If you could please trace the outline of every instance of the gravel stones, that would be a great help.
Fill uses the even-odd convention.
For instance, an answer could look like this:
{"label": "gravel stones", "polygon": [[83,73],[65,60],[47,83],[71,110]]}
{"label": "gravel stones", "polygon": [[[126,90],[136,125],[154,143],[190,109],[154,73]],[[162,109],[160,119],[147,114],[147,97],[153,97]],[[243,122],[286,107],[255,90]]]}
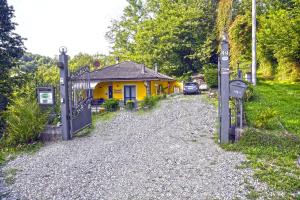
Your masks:
{"label": "gravel stones", "polygon": [[246,160],[242,154],[224,151],[214,142],[213,137],[215,130],[217,113],[214,107],[205,102],[202,96],[176,96],[161,102],[160,107],[144,114],[122,111],[112,120],[108,122],[98,122],[93,134],[87,137],[76,138],[71,141],[65,141],[49,144],[33,155],[23,155],[8,163],[3,169],[5,171],[13,168],[17,169],[14,183],[9,187],[12,197],[23,199],[175,199],[232,199],[236,198],[245,199],[249,191],[249,185],[254,189],[260,191],[268,191],[267,187],[253,179],[253,172],[249,169],[240,169],[236,167]]}

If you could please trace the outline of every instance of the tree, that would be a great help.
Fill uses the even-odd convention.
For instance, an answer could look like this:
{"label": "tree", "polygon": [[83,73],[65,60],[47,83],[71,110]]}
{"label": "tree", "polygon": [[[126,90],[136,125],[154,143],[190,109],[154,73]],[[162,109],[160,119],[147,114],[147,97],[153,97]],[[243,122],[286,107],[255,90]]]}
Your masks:
{"label": "tree", "polygon": [[[300,31],[299,27],[300,20],[299,16],[300,4],[300,0],[257,0],[257,19],[258,23],[257,38],[258,68],[258,72],[261,76],[269,78],[275,78],[284,81],[296,81],[300,79],[300,65],[299,61],[300,49]],[[244,0],[242,1],[232,0],[233,10],[227,14],[233,17],[229,25],[229,39],[231,54],[231,67],[234,69],[239,61],[241,67],[246,71],[250,70],[249,66],[251,62],[251,16],[250,12],[251,4],[251,0]],[[227,0],[223,0],[219,3],[225,2]],[[218,10],[219,14],[222,10]]]}
{"label": "tree", "polygon": [[12,21],[12,19],[14,16],[14,12],[13,7],[8,5],[6,0],[0,0],[0,134],[2,134],[4,127],[5,122],[3,118],[2,112],[7,108],[8,100],[11,94],[14,83],[14,78],[10,76],[10,70],[18,64],[18,60],[23,54],[25,49],[23,43],[23,38],[14,32],[17,24]]}
{"label": "tree", "polygon": [[212,1],[204,1],[196,0],[172,2],[165,0],[160,0],[159,8],[156,12],[153,19],[147,19],[139,25],[135,40],[135,46],[134,59],[152,66],[156,63],[160,66],[160,70],[170,75],[181,76],[187,73],[199,71],[205,63],[211,62],[216,50],[215,39],[215,12],[216,4]]}
{"label": "tree", "polygon": [[177,76],[182,76],[190,73],[199,71],[205,63],[216,62],[216,47],[215,24],[216,10],[217,0],[193,0],[181,1],[159,0],[147,0],[143,4],[138,1],[129,1],[130,5],[126,8],[123,16],[119,22],[113,24],[111,31],[107,34],[113,43],[113,54],[120,56],[124,60],[132,60],[143,63],[150,67],[157,63],[161,71],[170,75]]}
{"label": "tree", "polygon": [[123,15],[119,21],[116,20],[112,21],[112,25],[108,28],[111,30],[106,33],[106,37],[113,45],[113,54],[117,57],[122,58],[120,59],[124,60],[128,59],[133,51],[134,42],[134,38],[136,34],[138,25],[142,22],[145,15],[145,8],[142,0],[127,0],[127,1],[129,5],[124,9],[123,14]]}
{"label": "tree", "polygon": [[[260,17],[261,26],[258,34],[258,38],[260,42],[258,47],[259,47],[260,58],[270,62],[274,65],[270,70],[272,70],[272,73],[276,72],[275,77],[280,80],[295,81],[300,80],[300,14],[300,3],[297,4],[293,8],[285,9],[278,9],[270,11],[269,13]],[[262,65],[263,68],[267,66]]]}
{"label": "tree", "polygon": [[[111,65],[115,63],[115,60],[113,56],[109,56],[102,54],[91,55],[84,53],[80,53],[76,55],[71,59],[70,58],[69,67],[71,72],[74,71],[75,71],[81,67],[85,66],[89,66],[90,70],[94,70],[105,67]],[[95,66],[95,61],[99,62],[100,66],[99,67]]]}

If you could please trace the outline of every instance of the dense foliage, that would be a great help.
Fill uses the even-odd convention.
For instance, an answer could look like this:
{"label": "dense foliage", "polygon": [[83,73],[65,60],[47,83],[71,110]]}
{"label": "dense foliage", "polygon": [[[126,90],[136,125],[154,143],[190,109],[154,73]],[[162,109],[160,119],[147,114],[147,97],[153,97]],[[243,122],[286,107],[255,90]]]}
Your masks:
{"label": "dense foliage", "polygon": [[179,77],[190,72],[198,72],[205,63],[216,62],[216,50],[217,46],[215,32],[215,19],[217,2],[212,0],[208,1],[202,0],[174,1],[164,0],[150,0],[146,1],[136,0],[128,0],[129,5],[125,8],[123,16],[120,21],[114,21],[107,36],[113,44],[113,54],[121,58],[121,60],[134,60],[138,62],[144,63],[151,68],[156,63],[162,72]]}
{"label": "dense foliage", "polygon": [[[84,53],[80,53],[76,55],[69,61],[69,67],[70,71],[74,71],[80,68],[80,67],[89,66],[90,70],[95,70],[111,65],[115,63],[115,58],[111,56],[107,56],[102,54],[91,55]],[[96,65],[98,64],[99,66]]]}
{"label": "dense foliage", "polygon": [[[299,59],[300,51],[300,0],[259,0],[257,3],[257,19],[258,23],[257,40],[258,67],[260,75],[267,78],[274,78],[281,81],[296,81],[300,80],[300,63]],[[234,4],[232,11],[226,13],[233,19],[228,28],[229,32],[231,55],[231,66],[234,70],[240,62],[240,66],[245,72],[250,71],[251,57],[251,0],[242,0],[244,1],[230,0]],[[225,31],[228,27],[224,27]]]}
{"label": "dense foliage", "polygon": [[6,114],[7,114],[6,123],[7,121],[7,129],[3,138],[1,139],[6,146],[16,146],[21,144],[25,144],[32,143],[38,139],[39,135],[44,127],[47,121],[47,117],[46,113],[41,111],[37,101],[33,98],[24,97],[20,97],[15,99],[8,107]]}
{"label": "dense foliage", "polygon": [[3,111],[5,110],[8,103],[8,100],[13,90],[13,86],[18,79],[16,79],[10,75],[10,70],[17,65],[18,59],[22,56],[24,51],[23,40],[19,35],[14,32],[16,25],[12,20],[14,16],[14,11],[12,7],[7,5],[7,0],[0,0],[0,135],[2,134],[5,124],[3,117]]}
{"label": "dense foliage", "polygon": [[211,64],[209,65],[204,65],[203,69],[204,79],[207,84],[210,88],[214,88],[218,87],[218,75],[217,66],[215,65]]}

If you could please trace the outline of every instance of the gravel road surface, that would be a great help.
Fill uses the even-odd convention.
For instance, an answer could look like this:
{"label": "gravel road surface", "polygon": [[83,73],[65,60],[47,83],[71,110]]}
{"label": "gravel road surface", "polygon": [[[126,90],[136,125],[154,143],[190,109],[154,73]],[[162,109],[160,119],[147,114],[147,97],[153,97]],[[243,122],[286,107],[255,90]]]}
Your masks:
{"label": "gravel road surface", "polygon": [[213,137],[215,130],[217,113],[215,108],[206,102],[204,96],[178,96],[162,101],[158,107],[151,111],[144,113],[121,111],[111,120],[106,122],[99,121],[93,133],[87,137],[76,138],[71,141],[63,141],[46,145],[33,155],[23,155],[8,163],[3,169],[3,172],[15,171],[14,182],[8,186],[11,195],[6,199],[113,199],[117,200],[126,199],[193,199],[197,200],[206,199],[245,199],[255,192],[260,191],[270,195],[268,187],[254,179],[252,170],[238,167],[246,158],[241,154],[222,150],[214,141]]}

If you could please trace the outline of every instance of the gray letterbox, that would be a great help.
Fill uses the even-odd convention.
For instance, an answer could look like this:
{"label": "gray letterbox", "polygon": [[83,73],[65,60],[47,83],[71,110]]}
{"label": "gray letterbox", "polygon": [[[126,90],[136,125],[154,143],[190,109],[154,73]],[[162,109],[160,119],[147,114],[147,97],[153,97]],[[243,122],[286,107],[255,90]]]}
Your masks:
{"label": "gray letterbox", "polygon": [[230,80],[229,88],[230,86],[229,91],[230,91],[229,94],[230,96],[235,98],[242,99],[247,88],[247,84],[244,81],[240,80],[232,80],[231,82]]}

